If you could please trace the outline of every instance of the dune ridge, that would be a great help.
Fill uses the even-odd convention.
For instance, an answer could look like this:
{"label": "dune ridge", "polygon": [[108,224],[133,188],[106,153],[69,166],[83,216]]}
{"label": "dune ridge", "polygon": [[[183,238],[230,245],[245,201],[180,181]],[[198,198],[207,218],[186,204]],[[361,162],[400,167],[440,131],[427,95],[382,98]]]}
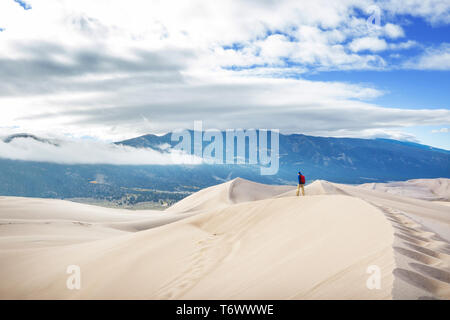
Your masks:
{"label": "dune ridge", "polygon": [[442,201],[450,201],[450,179],[442,178],[436,179],[414,179],[406,181],[401,181],[385,183],[369,183],[360,185],[360,187],[367,189],[399,195],[425,200]]}
{"label": "dune ridge", "polygon": [[[295,186],[268,186],[239,178],[202,190],[182,200],[164,212],[144,211],[139,213],[84,205],[57,200],[0,197],[0,299],[295,299],[450,299],[450,248],[448,241],[450,225],[448,207],[428,201],[368,189],[363,186],[349,186],[317,180],[306,187],[306,197],[295,197]],[[82,286],[80,290],[68,290],[66,285],[68,265],[80,265]],[[371,265],[380,270],[380,289],[370,289],[367,285]]]}
{"label": "dune ridge", "polygon": [[261,200],[276,196],[285,192],[292,190],[292,186],[274,185],[267,185],[250,181],[240,178],[236,178],[225,183],[210,187],[193,194],[182,200],[165,210],[167,212],[187,212],[200,211],[204,209],[219,208],[223,208],[236,203]]}

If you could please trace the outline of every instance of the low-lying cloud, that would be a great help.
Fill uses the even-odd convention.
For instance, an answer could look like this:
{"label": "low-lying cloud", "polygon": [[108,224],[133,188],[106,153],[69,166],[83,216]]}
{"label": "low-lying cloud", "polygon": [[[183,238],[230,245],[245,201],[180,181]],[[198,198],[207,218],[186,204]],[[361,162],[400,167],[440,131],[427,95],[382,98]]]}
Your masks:
{"label": "low-lying cloud", "polygon": [[128,146],[112,144],[88,140],[72,140],[58,141],[54,143],[37,141],[31,138],[17,138],[7,143],[0,140],[0,158],[28,161],[46,162],[68,164],[101,164],[124,165],[160,165],[183,164],[200,164],[202,160],[191,155],[184,154],[177,150],[168,150],[164,153],[148,148],[136,148]]}

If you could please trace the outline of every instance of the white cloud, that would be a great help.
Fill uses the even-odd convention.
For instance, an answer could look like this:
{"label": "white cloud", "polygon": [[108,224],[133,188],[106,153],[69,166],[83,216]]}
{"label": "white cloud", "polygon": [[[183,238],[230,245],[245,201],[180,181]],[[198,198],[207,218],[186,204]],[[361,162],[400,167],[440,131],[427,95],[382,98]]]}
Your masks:
{"label": "white cloud", "polygon": [[359,135],[355,135],[354,132],[350,132],[345,130],[341,130],[336,136],[341,137],[353,137],[371,139],[377,138],[392,139],[403,141],[416,142],[420,142],[415,135],[400,130],[394,129],[387,129],[389,128],[383,129],[377,128],[375,129],[364,129],[359,132]]}
{"label": "white cloud", "polygon": [[390,38],[391,38],[395,39],[400,37],[404,37],[404,32],[401,26],[395,25],[391,23],[386,23],[385,27],[384,25],[385,34]]}
{"label": "white cloud", "polygon": [[444,128],[437,129],[430,131],[433,133],[448,133],[450,132],[450,128],[448,128],[444,127]]}
{"label": "white cloud", "polygon": [[420,17],[433,24],[450,23],[450,2],[446,0],[405,0],[401,1],[395,0],[389,0],[387,1],[381,1],[379,4],[382,8],[391,14],[408,14],[416,17]]}
{"label": "white cloud", "polygon": [[407,40],[409,41],[395,43],[391,43],[389,44],[389,48],[393,50],[403,50],[418,46],[418,44],[417,42],[412,40]]}
{"label": "white cloud", "polygon": [[[225,71],[212,78],[190,77],[175,85],[142,82],[130,87],[117,86],[108,94],[99,95],[94,98],[74,95],[69,101],[66,96],[48,98],[47,96],[34,98],[30,105],[24,105],[21,97],[8,101],[12,108],[8,110],[10,120],[5,123],[20,125],[15,131],[30,132],[41,135],[47,135],[49,131],[64,132],[78,136],[89,135],[97,138],[118,140],[152,132],[164,132],[180,128],[192,128],[194,120],[204,120],[205,127],[222,129],[231,128],[277,128],[285,132],[294,132],[300,130],[304,133],[316,135],[339,135],[344,127],[348,135],[358,136],[362,130],[373,129],[391,129],[419,125],[441,125],[450,122],[450,110],[416,110],[385,108],[363,101],[378,97],[384,93],[369,86],[329,82],[311,81],[299,79],[256,78],[248,76],[237,77],[231,72]],[[46,108],[34,114],[29,113],[31,107],[44,104]],[[12,131],[6,128],[4,133]]]}
{"label": "white cloud", "polygon": [[424,53],[420,56],[418,58],[414,58],[404,63],[404,67],[406,68],[424,70],[450,70],[450,43],[445,43],[440,46],[436,48],[430,48],[426,49]]}
{"label": "white cloud", "polygon": [[177,150],[173,150],[167,153],[161,153],[148,148],[137,148],[121,145],[109,144],[101,142],[77,139],[73,140],[58,141],[57,145],[44,142],[40,142],[30,138],[17,138],[6,144],[0,139],[0,158],[29,161],[38,161],[55,163],[74,164],[104,164],[127,165],[145,165],[186,164],[199,164],[202,160],[191,155],[183,154]]}
{"label": "white cloud", "polygon": [[349,45],[350,50],[357,52],[366,50],[375,52],[377,51],[381,51],[385,50],[389,47],[388,46],[385,40],[383,39],[372,37],[364,37],[362,38],[354,39]]}

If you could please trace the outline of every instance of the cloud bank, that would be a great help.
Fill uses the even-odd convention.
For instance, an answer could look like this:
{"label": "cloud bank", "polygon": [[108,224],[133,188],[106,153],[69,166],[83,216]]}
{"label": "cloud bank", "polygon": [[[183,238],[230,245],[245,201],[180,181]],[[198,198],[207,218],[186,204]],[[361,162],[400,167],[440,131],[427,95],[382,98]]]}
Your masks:
{"label": "cloud bank", "polygon": [[40,142],[30,138],[17,138],[8,143],[0,140],[0,158],[28,161],[46,162],[68,164],[101,164],[124,165],[160,165],[183,164],[200,164],[203,160],[190,155],[184,154],[176,150],[167,150],[171,152],[161,153],[149,148],[137,148],[121,145],[110,144],[96,141],[82,140],[60,140],[55,143]]}

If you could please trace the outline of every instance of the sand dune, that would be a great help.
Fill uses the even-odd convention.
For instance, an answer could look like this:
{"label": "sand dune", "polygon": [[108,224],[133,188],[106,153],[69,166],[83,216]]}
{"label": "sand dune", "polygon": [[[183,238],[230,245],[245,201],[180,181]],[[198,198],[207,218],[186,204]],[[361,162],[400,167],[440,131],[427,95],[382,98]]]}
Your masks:
{"label": "sand dune", "polygon": [[202,190],[190,196],[175,204],[166,210],[168,212],[188,212],[224,208],[232,204],[243,202],[261,200],[276,196],[293,189],[293,186],[280,186],[266,185],[239,178],[237,178],[225,183],[210,187]]}
{"label": "sand dune", "polygon": [[359,186],[362,188],[399,195],[426,200],[433,200],[450,201],[450,179],[441,178],[439,179],[419,179],[404,181],[384,183],[368,183]]}
{"label": "sand dune", "polygon": [[49,245],[88,241],[95,239],[101,239],[109,235],[115,235],[125,232],[134,232],[159,226],[185,218],[188,214],[172,214],[159,211],[143,210],[138,213],[129,210],[108,208],[60,200],[13,197],[0,197],[0,247],[6,243],[10,246],[13,242],[29,244],[45,244]]}
{"label": "sand dune", "polygon": [[[350,186],[318,181],[306,186],[306,197],[296,197],[294,186],[268,186],[240,179],[205,189],[184,199],[164,212],[115,210],[57,200],[0,197],[0,298],[39,299],[325,299],[450,299],[450,283],[449,208],[444,205],[360,186]],[[81,269],[81,290],[69,290],[66,286],[68,265],[78,265]],[[379,270],[380,288],[368,289],[367,280],[374,279],[368,271]],[[445,188],[439,189],[440,194],[445,194]]]}

